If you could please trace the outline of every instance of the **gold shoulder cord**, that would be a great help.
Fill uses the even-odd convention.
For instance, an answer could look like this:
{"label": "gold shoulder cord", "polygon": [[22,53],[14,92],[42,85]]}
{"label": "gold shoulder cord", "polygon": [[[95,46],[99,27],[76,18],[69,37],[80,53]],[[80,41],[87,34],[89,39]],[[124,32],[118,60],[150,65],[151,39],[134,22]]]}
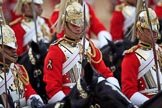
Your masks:
{"label": "gold shoulder cord", "polygon": [[102,54],[100,50],[98,50],[100,54],[100,57],[98,61],[93,60],[92,58],[96,57],[96,53],[94,44],[90,41],[89,40],[92,51],[91,52],[93,53],[86,52],[86,54],[88,58],[91,62],[96,64],[102,61]]}
{"label": "gold shoulder cord", "polygon": [[159,48],[157,52],[158,61],[160,66],[160,69],[162,69],[162,50],[159,46]]}

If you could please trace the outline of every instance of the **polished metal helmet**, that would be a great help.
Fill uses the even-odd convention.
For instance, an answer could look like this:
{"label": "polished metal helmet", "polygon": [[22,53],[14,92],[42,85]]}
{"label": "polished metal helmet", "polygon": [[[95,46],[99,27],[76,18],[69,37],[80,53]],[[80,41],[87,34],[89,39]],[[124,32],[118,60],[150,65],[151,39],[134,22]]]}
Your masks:
{"label": "polished metal helmet", "polygon": [[[22,9],[22,6],[23,4],[32,3],[32,0],[17,0],[17,2],[14,10],[16,14],[22,14],[22,10],[21,12]],[[42,5],[43,4],[43,0],[33,0],[33,4],[34,3]]]}
{"label": "polished metal helmet", "polygon": [[159,22],[156,14],[154,10],[150,8],[148,8],[148,12],[149,16],[148,14],[147,16],[147,11],[145,10],[140,11],[138,16],[136,25],[137,29],[146,28],[150,29],[149,21],[148,21],[148,15],[149,17],[151,23],[151,27],[153,31],[158,32],[159,32]]}
{"label": "polished metal helmet", "polygon": [[83,8],[81,4],[77,2],[72,2],[72,3],[68,5],[65,11],[65,15],[62,17],[65,18],[65,21],[70,23],[79,27],[83,27],[84,25],[84,17]]}
{"label": "polished metal helmet", "polygon": [[17,46],[15,34],[13,30],[7,25],[5,24],[3,24],[1,25],[2,29],[0,28],[1,29],[0,33],[1,35],[0,40],[0,44],[1,46],[3,42],[3,46],[4,45],[8,46],[14,49],[17,49]]}

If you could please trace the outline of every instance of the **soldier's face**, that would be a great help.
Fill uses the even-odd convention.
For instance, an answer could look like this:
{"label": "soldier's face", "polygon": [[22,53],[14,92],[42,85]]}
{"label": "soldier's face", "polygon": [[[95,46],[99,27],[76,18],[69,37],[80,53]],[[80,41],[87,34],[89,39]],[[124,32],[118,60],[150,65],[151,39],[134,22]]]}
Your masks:
{"label": "soldier's face", "polygon": [[70,23],[67,22],[65,27],[65,31],[67,35],[74,39],[80,39],[81,37],[81,35],[83,31],[83,27],[79,27]]}
{"label": "soldier's face", "polygon": [[[24,9],[24,14],[27,16],[33,16],[33,11],[36,11],[35,12],[38,17],[39,16],[41,15],[43,11],[42,6],[43,5],[37,4],[34,3],[33,7],[31,3],[28,4],[24,4],[24,8],[23,11]],[[34,10],[33,10],[33,9],[34,9]]]}
{"label": "soldier's face", "polygon": [[[143,28],[143,33],[139,32],[138,31],[139,39],[147,43],[152,44],[153,40],[155,43],[158,38],[158,33],[154,31],[153,30],[151,34],[151,32],[149,29],[145,28]],[[151,35],[152,33],[153,35],[153,39]]]}
{"label": "soldier's face", "polygon": [[17,50],[12,48],[8,46],[5,46],[4,44],[4,50],[1,44],[0,47],[0,53],[1,51],[0,56],[0,61],[3,62],[3,57],[5,57],[5,60],[6,64],[10,64],[11,63],[16,62],[17,58],[18,58],[16,50],[17,52]]}

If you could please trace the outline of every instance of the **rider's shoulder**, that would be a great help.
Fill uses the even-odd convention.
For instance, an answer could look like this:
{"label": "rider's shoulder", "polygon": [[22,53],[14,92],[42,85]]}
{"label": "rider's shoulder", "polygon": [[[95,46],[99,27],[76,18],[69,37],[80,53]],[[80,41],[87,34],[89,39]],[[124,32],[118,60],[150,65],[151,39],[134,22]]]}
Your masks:
{"label": "rider's shoulder", "polygon": [[63,40],[63,38],[59,38],[61,39],[58,39],[53,42],[52,42],[50,46],[52,46],[60,44]]}
{"label": "rider's shoulder", "polygon": [[137,45],[132,46],[130,49],[129,49],[125,51],[124,50],[124,54],[129,54],[134,52],[140,47]]}

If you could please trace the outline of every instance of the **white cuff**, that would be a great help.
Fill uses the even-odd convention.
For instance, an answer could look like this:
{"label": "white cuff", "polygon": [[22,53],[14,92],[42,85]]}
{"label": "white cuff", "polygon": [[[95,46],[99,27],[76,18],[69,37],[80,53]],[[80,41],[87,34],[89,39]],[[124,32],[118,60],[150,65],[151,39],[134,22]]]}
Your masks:
{"label": "white cuff", "polygon": [[54,103],[61,100],[65,97],[65,93],[64,95],[63,91],[61,91],[57,92],[51,99],[49,99],[48,103]]}
{"label": "white cuff", "polygon": [[106,79],[108,82],[114,85],[120,89],[120,86],[118,80],[114,77],[110,77]]}
{"label": "white cuff", "polygon": [[0,108],[4,108],[5,107],[1,104],[0,103]]}
{"label": "white cuff", "polygon": [[108,43],[107,39],[111,41],[112,41],[112,37],[110,33],[106,31],[102,31],[98,33],[98,38],[100,42],[100,48],[101,48],[106,45],[108,44]]}
{"label": "white cuff", "polygon": [[142,94],[138,92],[137,92],[133,94],[130,99],[132,103],[138,106],[142,105],[143,103],[149,99],[150,98],[148,98]]}
{"label": "white cuff", "polygon": [[33,97],[37,99],[41,102],[42,102],[42,105],[44,103],[40,96],[36,94],[32,95],[31,95],[27,101],[27,105],[31,106],[32,98]]}

